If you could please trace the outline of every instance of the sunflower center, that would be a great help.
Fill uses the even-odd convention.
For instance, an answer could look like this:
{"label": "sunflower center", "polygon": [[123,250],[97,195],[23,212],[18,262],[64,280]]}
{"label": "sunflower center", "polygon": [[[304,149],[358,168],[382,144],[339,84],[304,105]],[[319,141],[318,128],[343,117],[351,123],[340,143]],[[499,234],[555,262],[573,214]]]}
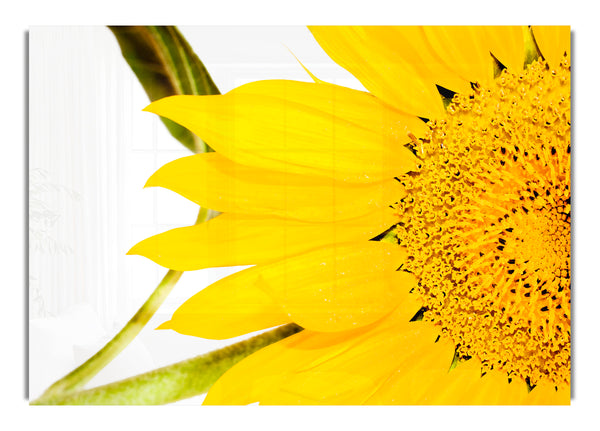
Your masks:
{"label": "sunflower center", "polygon": [[455,95],[448,107],[446,119],[429,122],[429,134],[417,141],[414,150],[421,161],[418,172],[412,172],[399,178],[409,194],[397,204],[399,223],[396,228],[398,243],[408,248],[410,258],[402,269],[414,273],[418,281],[417,291],[425,300],[424,319],[440,325],[443,333],[455,342],[459,358],[479,357],[485,369],[502,369],[511,378],[521,378],[532,386],[547,380],[559,388],[569,384],[570,374],[570,66],[566,58],[557,70],[550,69],[544,61],[535,61],[518,76],[504,69],[491,88],[475,87],[471,95]]}

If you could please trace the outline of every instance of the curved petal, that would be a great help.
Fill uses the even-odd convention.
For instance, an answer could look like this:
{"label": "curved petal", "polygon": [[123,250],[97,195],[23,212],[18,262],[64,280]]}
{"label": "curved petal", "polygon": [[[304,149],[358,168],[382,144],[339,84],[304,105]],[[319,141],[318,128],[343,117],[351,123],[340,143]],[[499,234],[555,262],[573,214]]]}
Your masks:
{"label": "curved petal", "polygon": [[556,389],[553,384],[543,383],[534,387],[529,394],[526,401],[530,405],[570,405],[570,388]]}
{"label": "curved petal", "polygon": [[448,367],[452,359],[453,347],[443,343],[434,343],[438,331],[431,325],[424,322],[408,322],[408,314],[394,314],[374,324],[357,330],[332,333],[319,333],[307,330],[265,348],[243,360],[223,375],[210,390],[204,404],[245,404],[258,401],[262,404],[361,404],[398,368],[410,363],[424,353],[431,352],[432,365],[438,368]]}
{"label": "curved petal", "polygon": [[382,209],[358,218],[329,223],[313,223],[279,218],[228,214],[223,214],[205,223],[188,227],[173,229],[146,239],[135,245],[127,254],[133,255],[142,255],[167,268],[184,271],[213,267],[258,264],[270,262],[326,245],[352,241],[367,240],[384,231],[397,221],[390,209]]}
{"label": "curved petal", "polygon": [[556,391],[553,385],[543,383],[528,391],[527,386],[524,382],[516,379],[509,383],[507,375],[500,371],[489,371],[482,377],[479,360],[470,360],[464,365],[460,365],[448,375],[444,382],[439,382],[434,390],[435,394],[433,398],[437,401],[444,400],[454,400],[454,404],[483,405],[564,405],[570,403],[570,395],[568,390]]}
{"label": "curved petal", "polygon": [[566,53],[569,58],[570,56],[570,26],[533,26],[532,28],[536,42],[544,58],[547,60],[551,67],[556,68]]}
{"label": "curved petal", "polygon": [[495,371],[489,372],[482,377],[481,364],[478,360],[472,359],[460,364],[446,374],[427,390],[427,395],[424,399],[424,404],[443,405],[506,405],[523,404],[527,393],[527,389],[525,383],[515,382],[509,384],[507,376]]}
{"label": "curved petal", "polygon": [[485,27],[477,26],[425,26],[424,30],[428,41],[438,56],[444,60],[449,68],[454,70],[462,79],[489,85],[493,80],[493,61],[490,55],[491,48]]}
{"label": "curved petal", "polygon": [[[374,95],[404,112],[427,118],[435,118],[443,113],[442,101],[433,81],[430,80],[430,68],[437,71],[441,67],[447,70],[439,61],[430,54],[431,50],[418,31],[414,32],[410,28],[376,27],[317,26],[309,28],[313,35],[326,53],[337,63],[352,74]],[[463,87],[454,80],[449,86]]]}
{"label": "curved petal", "polygon": [[[222,279],[204,289],[185,302],[174,314],[170,321],[162,325],[159,329],[173,329],[182,334],[214,339],[230,338],[292,321],[307,329],[318,331],[341,331],[368,325],[385,316],[400,304],[414,315],[422,305],[418,298],[409,298],[409,292],[415,283],[407,273],[395,271],[405,260],[405,252],[400,246],[371,241],[325,247],[270,264],[255,266]],[[368,283],[369,289],[363,288]]]}
{"label": "curved petal", "polygon": [[336,245],[320,249],[266,266],[256,267],[256,271],[260,273],[260,285],[287,313],[294,322],[307,329],[322,332],[342,331],[367,325],[385,316],[400,304],[414,315],[421,306],[421,302],[408,293],[415,285],[414,277],[410,273],[395,270],[402,265],[406,257],[404,249],[394,244],[388,244],[375,241]]}
{"label": "curved petal", "polygon": [[417,158],[404,145],[410,141],[409,132],[420,136],[427,126],[418,118],[403,114],[383,104],[370,94],[332,85],[279,80],[254,82],[238,88],[224,95],[212,96],[172,96],[154,102],[145,109],[179,123],[199,136],[221,154],[239,164],[289,173],[324,176],[342,181],[359,182],[378,182],[414,169]]}
{"label": "curved petal", "polygon": [[370,404],[408,404],[431,405],[529,405],[552,404],[568,404],[568,391],[557,391],[549,385],[538,387],[529,392],[525,383],[516,379],[510,381],[505,373],[496,370],[488,371],[482,377],[481,363],[474,358],[458,365],[451,371],[437,369],[433,367],[419,366],[412,374],[405,369],[401,370],[378,389],[368,402]]}
{"label": "curved petal", "polygon": [[[474,405],[523,405],[526,401],[528,392],[526,385],[522,382],[515,380],[510,381],[505,373],[498,371],[488,371],[485,375],[481,376],[465,401],[465,404]],[[481,373],[480,368],[476,372]]]}
{"label": "curved petal", "polygon": [[364,403],[370,405],[419,405],[430,404],[429,395],[430,388],[434,386],[447,375],[451,364],[454,350],[454,345],[447,340],[441,339],[435,343],[431,340],[427,340],[419,350],[401,364],[395,372],[391,373],[388,377]]}
{"label": "curved petal", "polygon": [[[350,341],[365,335],[372,328],[361,328],[356,330],[339,333],[322,334],[306,330],[264,348],[242,360],[227,371],[210,389],[203,404],[208,405],[243,405],[260,401],[270,393],[274,392],[296,367],[307,367],[338,356],[349,348]],[[288,404],[287,399],[280,404]]]}
{"label": "curved petal", "polygon": [[398,181],[391,179],[371,184],[350,184],[323,177],[308,176],[249,167],[234,163],[217,153],[205,153],[182,158],[167,164],[154,173],[147,183],[145,187],[160,186],[174,191],[202,206],[223,212],[240,214],[271,215],[294,219],[319,222],[328,222],[362,216],[378,208],[383,208],[405,197],[405,191]]}
{"label": "curved petal", "polygon": [[518,73],[523,67],[525,59],[523,29],[521,26],[486,26],[484,29],[487,36],[490,51],[500,62],[510,70]]}
{"label": "curved petal", "polygon": [[291,322],[291,320],[279,304],[275,303],[257,284],[260,273],[251,268],[224,278],[207,287],[189,299],[175,311],[170,320],[160,325],[157,329],[172,329],[181,334],[211,339],[226,339]]}

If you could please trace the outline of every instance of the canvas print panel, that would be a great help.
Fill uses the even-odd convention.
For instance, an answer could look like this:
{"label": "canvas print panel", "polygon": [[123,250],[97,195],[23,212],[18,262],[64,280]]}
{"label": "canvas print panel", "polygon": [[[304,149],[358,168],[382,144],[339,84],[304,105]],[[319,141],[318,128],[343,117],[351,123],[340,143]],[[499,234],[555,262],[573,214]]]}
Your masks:
{"label": "canvas print panel", "polygon": [[[181,32],[173,27],[111,27],[124,58],[152,101],[146,108],[192,155],[172,160],[150,175],[144,186],[171,190],[199,207],[196,224],[163,231],[138,242],[127,251],[170,269],[147,305],[155,313],[160,289],[175,284],[182,272],[253,265],[213,283],[183,301],[157,328],[177,337],[218,340],[247,337],[232,346],[168,367],[160,379],[119,383],[82,392],[72,391],[96,365],[87,363],[45,392],[39,403],[134,403],[143,399],[158,404],[207,392],[203,404],[439,405],[444,404],[570,404],[571,195],[570,190],[570,35],[568,27],[460,27],[310,27],[307,34],[328,57],[358,80],[352,88],[327,81],[298,58],[305,79],[277,78],[248,81],[223,93]],[[184,374],[178,396],[158,391],[162,381]]]}

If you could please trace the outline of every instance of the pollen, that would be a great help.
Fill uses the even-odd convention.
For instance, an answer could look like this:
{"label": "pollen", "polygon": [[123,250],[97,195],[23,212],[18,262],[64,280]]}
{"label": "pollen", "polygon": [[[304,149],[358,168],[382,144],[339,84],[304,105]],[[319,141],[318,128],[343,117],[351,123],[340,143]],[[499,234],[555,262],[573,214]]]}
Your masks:
{"label": "pollen", "polygon": [[408,249],[409,259],[402,269],[413,273],[419,282],[415,290],[424,300],[423,318],[440,326],[443,334],[454,342],[458,359],[480,358],[484,371],[495,369],[505,372],[508,379],[523,379],[531,388],[542,382],[549,382],[558,388],[566,387],[570,380],[570,227],[571,214],[570,191],[570,65],[566,57],[559,67],[553,70],[540,58],[516,75],[505,68],[488,89],[474,84],[472,94],[454,96],[447,108],[446,118],[428,121],[429,133],[413,142],[413,149],[420,161],[418,169],[398,178],[407,190],[407,195],[395,207],[399,220],[395,230],[398,243]]}

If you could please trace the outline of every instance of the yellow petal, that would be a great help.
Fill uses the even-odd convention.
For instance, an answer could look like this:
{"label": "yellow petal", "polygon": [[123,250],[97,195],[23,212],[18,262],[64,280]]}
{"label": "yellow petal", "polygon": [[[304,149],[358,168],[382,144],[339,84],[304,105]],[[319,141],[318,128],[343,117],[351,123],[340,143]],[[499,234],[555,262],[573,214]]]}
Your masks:
{"label": "yellow petal", "polygon": [[523,68],[525,57],[523,31],[520,26],[487,26],[483,28],[488,39],[488,45],[492,54],[505,66],[514,73],[518,73]]}
{"label": "yellow petal", "polygon": [[413,41],[409,30],[397,32],[389,27],[314,26],[309,29],[319,44],[331,58],[354,75],[374,95],[400,110],[420,117],[433,118],[443,114],[443,108],[441,99],[434,84],[424,72],[430,68],[423,62],[433,60],[430,67],[435,68],[439,66],[439,61],[431,57],[429,50],[419,52],[423,46],[418,43],[423,39],[414,39],[415,46],[404,45]]}
{"label": "yellow petal", "polygon": [[471,390],[468,398],[464,400],[465,404],[474,405],[520,405],[524,404],[527,397],[528,391],[525,383],[516,379],[509,382],[508,377],[504,372],[492,370],[488,372],[478,380],[475,387]]}
{"label": "yellow petal", "polygon": [[553,68],[557,68],[565,54],[570,57],[570,26],[533,26],[532,28],[536,42],[543,56]]}
{"label": "yellow petal", "polygon": [[570,388],[564,388],[557,390],[552,384],[546,383],[542,383],[535,386],[528,395],[526,402],[530,405],[570,405]]}
{"label": "yellow petal", "polygon": [[365,402],[365,404],[376,405],[418,405],[431,404],[429,397],[430,388],[438,383],[447,373],[452,361],[454,350],[454,345],[446,339],[440,339],[435,343],[435,337],[427,337],[423,339],[415,340],[415,344],[411,347],[405,346],[401,348],[409,352],[398,365],[397,370],[388,377]]}
{"label": "yellow petal", "polygon": [[226,372],[210,389],[203,404],[212,405],[241,405],[253,403],[259,401],[268,393],[275,390],[295,367],[317,363],[325,357],[335,357],[348,348],[346,339],[354,337],[358,337],[367,332],[369,328],[361,328],[357,330],[340,333],[322,334],[306,330],[264,348],[244,359]]}
{"label": "yellow petal", "polygon": [[[475,405],[568,405],[570,401],[570,395],[568,390],[557,391],[553,385],[548,383],[542,383],[536,386],[529,392],[527,386],[521,379],[514,379],[509,383],[506,373],[494,370],[487,372],[484,376],[477,378],[472,373],[472,384],[467,384],[464,376],[453,376],[457,382],[456,386],[461,388],[460,390],[463,394],[461,400],[461,404]],[[481,372],[478,367],[475,374],[479,376]],[[471,359],[473,366],[479,362]],[[460,365],[456,370],[460,370]]]}
{"label": "yellow petal", "polygon": [[[455,405],[509,405],[568,404],[568,391],[556,391],[552,385],[542,385],[528,392],[526,384],[518,379],[513,379],[509,382],[508,376],[504,372],[495,370],[487,371],[482,377],[481,363],[476,359],[472,359],[460,364],[456,368],[448,372],[441,373],[433,368],[422,367],[417,381],[414,388],[405,381],[399,379],[395,383],[395,389],[403,388],[413,392],[410,398],[411,402],[407,402],[404,390],[401,396],[396,395],[395,401],[404,404]],[[387,383],[379,392],[386,392],[394,394]]]}
{"label": "yellow petal", "polygon": [[195,295],[178,308],[170,320],[161,325],[156,329],[172,329],[181,334],[211,339],[226,339],[291,322],[290,318],[283,311],[281,306],[273,301],[257,284],[257,279],[261,274],[251,268],[222,279],[204,289]]}
{"label": "yellow petal", "polygon": [[[361,404],[396,370],[399,364],[408,364],[427,347],[433,346],[438,333],[432,326],[423,322],[408,322],[407,314],[394,314],[376,323],[356,330],[333,333],[319,333],[307,330],[265,348],[243,360],[222,376],[208,393],[205,404],[245,404],[258,401],[263,404]],[[448,366],[452,356],[452,349],[438,352],[437,366],[444,363]]]}
{"label": "yellow petal", "polygon": [[490,46],[485,27],[477,26],[426,26],[424,30],[428,41],[437,55],[445,61],[448,67],[465,80],[487,84],[491,83],[493,79],[493,61],[490,55]]}
{"label": "yellow petal", "polygon": [[442,405],[508,405],[523,404],[527,393],[526,385],[522,382],[514,381],[510,384],[505,373],[494,371],[489,371],[482,377],[481,362],[476,359],[472,359],[460,364],[456,368],[450,371],[427,390],[427,404]]}
{"label": "yellow petal", "polygon": [[252,269],[261,275],[260,280],[261,286],[284,310],[294,322],[305,328],[321,332],[342,331],[370,324],[386,315],[400,304],[404,307],[409,307],[413,315],[420,309],[421,303],[408,292],[416,285],[412,274],[396,270],[404,262],[406,255],[404,249],[394,244],[389,244],[373,241],[343,244],[326,247],[282,261]]}
{"label": "yellow petal", "polygon": [[271,217],[223,214],[207,222],[194,226],[174,229],[148,238],[135,245],[127,254],[133,255],[142,255],[167,268],[184,271],[213,267],[258,264],[270,262],[327,245],[352,241],[368,240],[384,231],[397,221],[389,209],[375,211],[362,217],[330,223],[314,223]]}
{"label": "yellow petal", "polygon": [[182,158],[167,164],[158,170],[148,181],[146,186],[161,186],[174,191],[204,207],[211,208],[222,212],[242,214],[262,214],[309,221],[323,222],[353,218],[362,216],[378,208],[383,208],[400,199],[405,195],[405,191],[398,181],[391,179],[377,183],[361,184],[351,184],[324,177],[308,176],[249,167],[235,163],[216,153],[207,153]]}
{"label": "yellow petal", "polygon": [[468,360],[468,364],[460,365],[454,369],[448,370],[441,376],[428,387],[423,398],[418,404],[433,405],[461,405],[465,404],[465,398],[468,397],[472,388],[480,379],[481,375],[480,364],[476,368],[469,366],[474,363]]}
{"label": "yellow petal", "polygon": [[[408,273],[395,271],[405,260],[405,252],[400,246],[372,241],[359,242],[325,247],[277,262],[253,267],[224,278],[204,289],[183,304],[174,314],[170,321],[162,325],[159,329],[173,329],[182,334],[214,339],[228,338],[294,321],[305,328],[320,331],[343,330],[367,325],[386,315],[402,301],[403,307],[411,307],[413,315],[421,306],[420,300],[408,298],[408,292],[414,285],[414,281]],[[369,289],[363,288],[368,283]]]}
{"label": "yellow petal", "polygon": [[288,173],[324,176],[342,181],[361,182],[378,182],[414,169],[417,158],[403,145],[410,142],[409,131],[419,136],[425,129],[425,124],[417,118],[398,112],[383,104],[370,94],[332,85],[279,80],[254,82],[238,88],[225,95],[211,96],[174,96],[159,100],[148,106],[146,110],[168,118],[191,130],[224,156],[240,164]]}
{"label": "yellow petal", "polygon": [[298,62],[300,65],[311,78],[315,83],[323,84],[325,85],[329,84],[329,83],[320,79],[309,70],[298,58],[291,50],[289,50],[290,52]]}

